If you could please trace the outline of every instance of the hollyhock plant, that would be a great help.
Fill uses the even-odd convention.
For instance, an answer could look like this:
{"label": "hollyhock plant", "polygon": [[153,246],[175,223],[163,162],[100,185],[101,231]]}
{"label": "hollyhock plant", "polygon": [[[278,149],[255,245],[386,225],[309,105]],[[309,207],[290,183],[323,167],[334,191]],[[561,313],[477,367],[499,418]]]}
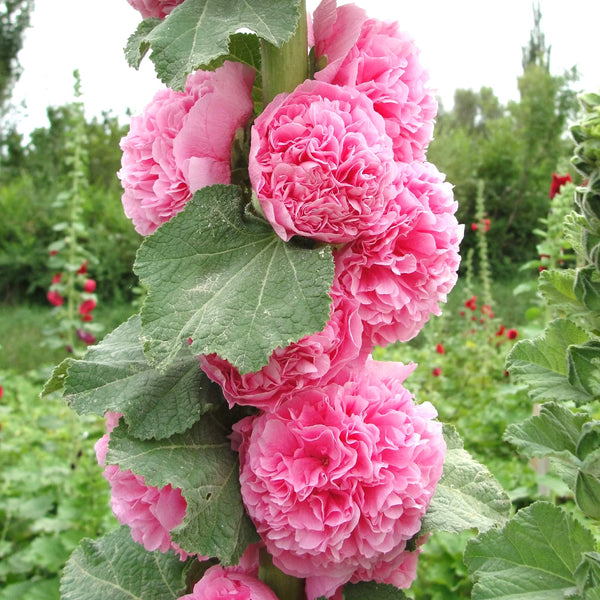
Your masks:
{"label": "hollyhock plant", "polygon": [[122,200],[126,215],[131,218],[138,234],[147,235],[182,210],[195,191],[207,185],[230,183],[231,173],[230,167],[232,143],[238,128],[245,126],[253,110],[251,94],[254,72],[250,67],[228,61],[213,72],[197,71],[189,75],[183,92],[164,89],[157,93],[141,115],[132,117],[129,133],[121,140],[122,166],[118,174],[124,191]]}
{"label": "hollyhock plant", "polygon": [[463,232],[454,215],[457,205],[454,201],[451,187],[432,164],[415,162],[404,171],[404,184],[388,209],[392,223],[383,234],[376,236],[365,236],[335,252],[336,274],[333,288],[357,299],[360,304],[359,312],[364,326],[364,347],[370,350],[376,345],[384,346],[397,341],[407,341],[415,336],[432,315],[440,313],[439,303],[444,302],[457,279],[457,271],[460,260],[459,247]]}
{"label": "hollyhock plant", "polygon": [[278,95],[257,118],[253,126],[249,166],[250,178],[264,214],[280,237],[287,242],[294,234],[329,243],[347,243],[366,231],[375,234],[384,230],[388,223],[382,218],[395,191],[393,184],[396,172],[391,141],[385,131],[383,119],[374,110],[370,100],[354,88],[307,80],[291,93]]}
{"label": "hollyhock plant", "polygon": [[[433,91],[428,87],[429,75],[420,63],[418,50],[411,36],[401,31],[397,22],[384,22],[374,19],[367,19],[363,11],[357,8],[335,7],[335,0],[325,0],[315,12],[314,40],[317,63],[322,56],[328,60],[325,69],[315,72],[315,79],[344,86],[353,86],[371,99],[375,110],[384,118],[386,131],[392,140],[396,160],[407,163],[424,159],[426,147],[432,139],[434,120],[437,110],[437,103]],[[348,49],[349,44],[356,35],[356,42]]]}
{"label": "hollyhock plant", "polygon": [[255,576],[240,572],[234,568],[226,568],[216,565],[207,570],[202,578],[194,586],[192,593],[179,598],[179,600],[278,600],[273,591]]}
{"label": "hollyhock plant", "polygon": [[330,383],[296,392],[274,412],[246,418],[235,425],[233,442],[240,455],[240,482],[244,504],[276,565],[286,573],[306,579],[307,598],[329,597],[347,581],[373,580],[407,588],[415,576],[416,558],[406,569],[407,543],[418,531],[442,471],[445,447],[440,424],[433,420],[437,413],[429,403],[415,405],[411,396],[401,383],[415,367],[369,360],[362,369],[344,370]]}
{"label": "hollyhock plant", "polygon": [[169,532],[182,522],[186,512],[187,504],[178,488],[173,488],[170,484],[162,488],[146,485],[144,478],[127,470],[121,471],[117,465],[105,465],[110,433],[118,424],[121,413],[106,412],[107,433],[95,444],[96,456],[99,464],[104,467],[103,475],[111,486],[111,508],[119,523],[129,526],[133,539],[144,546],[149,551],[159,550],[163,552],[173,549],[183,561],[189,556],[171,540]]}
{"label": "hollyhock plant", "polygon": [[49,302],[54,306],[61,306],[64,302],[64,298],[55,290],[51,290],[47,292],[46,296]]}
{"label": "hollyhock plant", "polygon": [[164,18],[177,6],[183,2],[183,0],[127,0],[130,5],[135,9],[140,12],[144,19],[151,18]]}
{"label": "hollyhock plant", "polygon": [[210,378],[221,386],[223,393],[229,404],[250,405],[270,412],[291,393],[308,386],[317,386],[323,379],[330,378],[343,368],[351,364],[364,362],[366,355],[362,350],[362,323],[358,313],[358,302],[352,298],[334,293],[329,322],[321,332],[306,336],[284,348],[277,348],[270,357],[268,364],[257,372],[242,374],[227,361],[213,354],[200,357],[201,367]]}

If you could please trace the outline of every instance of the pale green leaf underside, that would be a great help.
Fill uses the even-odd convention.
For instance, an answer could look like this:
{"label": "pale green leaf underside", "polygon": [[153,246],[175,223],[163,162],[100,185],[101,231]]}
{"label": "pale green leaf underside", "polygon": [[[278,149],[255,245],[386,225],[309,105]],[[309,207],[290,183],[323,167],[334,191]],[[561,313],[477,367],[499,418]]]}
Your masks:
{"label": "pale green leaf underside", "polygon": [[254,527],[245,512],[241,497],[239,482],[239,466],[237,454],[231,450],[229,436],[231,432],[228,414],[226,410],[221,414],[209,413],[188,431],[165,440],[138,440],[129,436],[126,425],[122,422],[112,431],[107,458],[108,463],[118,465],[121,470],[129,470],[144,477],[146,484],[161,488],[169,484],[180,489],[188,505],[183,523],[171,532],[171,538],[190,554],[216,556],[225,564],[235,564],[249,543],[258,541]]}
{"label": "pale green leaf underside", "polygon": [[97,541],[83,540],[67,562],[61,582],[61,600],[175,600],[185,593],[185,575],[187,564],[183,562],[171,551],[165,554],[158,551],[150,553],[132,539],[128,527],[121,527]]}
{"label": "pale green leaf underside", "polygon": [[595,545],[593,535],[571,516],[548,502],[538,502],[518,512],[503,529],[489,531],[468,543],[464,556],[466,564],[476,581],[472,596],[473,600],[563,600],[567,594],[575,591],[575,571],[581,560],[583,553],[594,551]]}
{"label": "pale green leaf underside", "polygon": [[103,339],[98,345],[91,348],[83,360],[71,362],[65,384],[65,400],[79,414],[94,414],[103,415],[108,411],[122,413],[130,428],[130,434],[143,439],[152,438],[165,438],[188,429],[206,412],[223,401],[218,387],[210,381],[200,368],[198,358],[183,349],[163,374],[148,365],[140,338],[141,329],[140,318],[136,315]]}
{"label": "pale green leaf underside", "polygon": [[524,383],[528,386],[531,399],[536,402],[542,402],[548,400],[565,401],[570,400],[580,403],[589,401],[591,397],[588,393],[569,384],[567,353],[568,346],[582,344],[589,340],[587,333],[572,322],[565,319],[557,319],[549,324],[542,335],[532,340],[524,340],[515,345],[507,358],[507,367],[515,381],[519,383]]}
{"label": "pale green leaf underside", "polygon": [[152,51],[151,57],[159,77],[165,84],[175,89],[183,89],[187,75],[202,65],[206,65],[223,55],[227,54],[229,37],[241,28],[247,28],[266,41],[278,46],[287,41],[295,31],[299,16],[299,0],[242,0],[187,0],[180,5],[159,25],[151,30],[146,37]]}
{"label": "pale green leaf underside", "polygon": [[453,427],[445,425],[444,431],[447,447],[443,473],[422,524],[422,532],[443,531],[456,533],[476,527],[481,532],[503,523],[507,520],[510,507],[510,501],[500,485],[485,466],[474,460],[468,452],[463,449],[462,441]]}
{"label": "pale green leaf underside", "polygon": [[175,359],[181,348],[191,340],[191,350],[196,354],[216,354],[228,360],[242,372],[256,371],[266,364],[271,353],[279,346],[284,347],[306,335],[322,330],[328,319],[331,300],[329,294],[334,272],[333,260],[330,248],[308,249],[281,241],[267,223],[254,217],[244,218],[241,213],[238,187],[218,185],[201,189],[181,212],[145,240],[138,252],[135,269],[149,292],[142,310],[142,331],[147,357],[160,369],[164,369]]}

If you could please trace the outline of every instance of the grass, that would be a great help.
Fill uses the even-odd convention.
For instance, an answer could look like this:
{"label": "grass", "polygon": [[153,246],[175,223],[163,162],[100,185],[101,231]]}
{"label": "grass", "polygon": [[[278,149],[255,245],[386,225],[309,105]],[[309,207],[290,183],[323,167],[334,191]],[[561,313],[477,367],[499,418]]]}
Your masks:
{"label": "grass", "polygon": [[[21,304],[17,305],[0,305],[0,371],[9,371],[22,374],[58,364],[68,355],[61,349],[51,349],[43,346],[43,331],[51,316],[51,308],[40,305]],[[124,303],[109,305],[102,303],[94,311],[95,321],[102,324],[104,328],[103,334],[107,334],[136,311],[129,303]]]}

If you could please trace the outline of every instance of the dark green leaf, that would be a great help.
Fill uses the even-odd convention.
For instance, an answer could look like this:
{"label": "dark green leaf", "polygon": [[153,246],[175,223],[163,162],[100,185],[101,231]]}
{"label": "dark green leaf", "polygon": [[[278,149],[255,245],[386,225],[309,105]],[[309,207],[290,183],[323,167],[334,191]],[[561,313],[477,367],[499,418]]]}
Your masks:
{"label": "dark green leaf", "polygon": [[540,402],[547,400],[566,401],[571,400],[577,403],[588,402],[594,398],[590,394],[570,384],[568,377],[567,352],[568,346],[582,344],[588,341],[589,337],[585,331],[566,319],[556,319],[549,324],[542,335],[532,340],[523,340],[516,344],[507,357],[507,367],[516,383],[525,383],[529,388],[529,395],[533,401]]}
{"label": "dark green leaf", "polygon": [[126,425],[122,422],[112,431],[106,462],[143,476],[147,484],[161,488],[169,484],[180,489],[187,503],[186,515],[182,524],[171,532],[171,538],[189,553],[218,557],[224,565],[236,564],[248,544],[259,540],[244,508],[239,487],[239,466],[237,454],[231,450],[230,441],[227,436],[231,433],[231,414],[226,409],[220,413],[210,413],[186,433],[173,436],[166,440],[140,440],[129,437]]}
{"label": "dark green leaf", "polygon": [[140,338],[140,318],[136,315],[107,336],[96,346],[89,349],[83,360],[71,362],[65,386],[65,397],[69,405],[80,414],[94,414],[103,415],[108,411],[122,413],[130,428],[130,434],[143,439],[152,438],[165,438],[188,429],[206,412],[223,402],[219,388],[209,380],[200,368],[198,358],[183,349],[165,372],[161,373],[147,364]]}
{"label": "dark green leaf", "polygon": [[328,319],[331,299],[329,295],[334,269],[330,247],[308,249],[283,242],[264,220],[241,215],[238,187],[218,185],[201,189],[181,212],[146,239],[139,250],[135,268],[149,292],[142,310],[142,334],[149,359],[162,370],[171,363],[188,340],[192,340],[191,350],[197,354],[215,353],[228,360],[242,372],[256,371],[266,364],[271,353],[278,346],[284,347],[306,335],[322,330]]}
{"label": "dark green leaf", "polygon": [[186,563],[181,561],[172,550],[165,554],[158,551],[151,553],[132,540],[128,527],[123,527],[96,541],[84,540],[68,561],[64,571],[61,583],[61,600],[175,600],[185,593],[185,581]]}
{"label": "dark green leaf", "polygon": [[584,514],[594,519],[600,520],[600,448],[598,448],[586,456],[577,475],[574,492],[576,503]]}
{"label": "dark green leaf", "polygon": [[453,427],[445,425],[444,432],[447,448],[443,474],[422,524],[422,532],[445,531],[456,533],[473,528],[484,531],[506,521],[510,507],[510,501],[500,485],[490,473],[486,467],[474,460],[468,452],[464,450],[460,437]]}
{"label": "dark green leaf", "polygon": [[348,584],[344,586],[343,591],[344,600],[404,600],[407,598],[403,591],[392,585],[382,584],[378,584],[374,582],[363,582],[356,584]]}
{"label": "dark green leaf", "polygon": [[295,31],[299,17],[299,0],[246,0],[242,2],[235,0],[188,0],[175,8],[169,16],[146,36],[152,50],[151,59],[155,64],[157,74],[164,83],[175,89],[182,89],[188,74],[203,65],[207,65],[216,59],[229,52],[228,42],[231,35],[243,28],[247,28],[266,41],[278,46],[287,41]]}
{"label": "dark green leaf", "polygon": [[128,63],[133,68],[138,69],[142,60],[150,48],[150,44],[147,38],[149,33],[158,25],[163,21],[157,18],[149,18],[141,22],[135,32],[129,38],[125,50],[125,56]]}
{"label": "dark green leaf", "polygon": [[465,551],[464,559],[475,580],[472,596],[473,600],[513,600],[520,598],[531,600],[561,600],[576,591],[575,572],[585,552],[592,552],[596,549],[593,534],[567,513],[547,502],[537,502],[521,510],[500,530],[491,530],[470,541]]}

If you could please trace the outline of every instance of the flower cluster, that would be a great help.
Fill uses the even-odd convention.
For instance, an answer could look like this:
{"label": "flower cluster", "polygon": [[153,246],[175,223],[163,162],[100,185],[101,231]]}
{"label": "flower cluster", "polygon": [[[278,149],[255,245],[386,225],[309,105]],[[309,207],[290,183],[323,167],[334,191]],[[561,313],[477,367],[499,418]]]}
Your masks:
{"label": "flower cluster", "polygon": [[[374,361],[369,357],[374,347],[412,339],[440,308],[456,281],[463,228],[458,224],[451,186],[426,157],[437,106],[413,40],[393,24],[370,19],[355,5],[336,6],[335,0],[324,0],[315,13],[310,37],[319,71],[291,91],[277,95],[252,122],[248,158],[248,178],[253,197],[251,206],[285,242],[301,237],[310,244],[332,244],[335,264],[329,319],[322,330],[275,350],[262,370],[244,374],[218,354],[200,355],[201,368],[220,387],[229,405],[250,406],[257,410],[235,424],[231,443],[239,454],[241,494],[247,511],[275,565],[287,574],[306,579],[307,599],[339,597],[344,583],[373,580],[406,589],[415,577],[421,523],[442,472],[445,444],[434,408],[427,403],[417,405],[402,383],[416,366]],[[129,134],[122,140],[123,158],[119,176],[124,189],[123,204],[137,231],[147,236],[182,209],[195,191],[207,185],[231,182],[231,159],[237,131],[251,124],[253,71],[240,63],[227,62],[213,72],[198,71],[189,75],[184,91],[161,90],[141,116],[133,118]],[[146,548],[172,549],[169,531],[180,523],[187,507],[177,490],[149,488],[140,477],[108,464],[104,474],[111,483],[113,511]],[[272,600],[275,596],[250,573],[218,566],[210,568],[185,600],[228,597]],[[129,2],[141,11],[163,18],[177,2]],[[100,463],[106,453],[102,440],[99,451]]]}
{"label": "flower cluster", "polygon": [[251,92],[254,76],[252,69],[240,63],[227,62],[213,72],[197,71],[188,77],[184,91],[180,92],[166,88],[159,91],[141,115],[132,118],[129,132],[121,142],[122,156],[122,167],[118,174],[124,189],[122,200],[126,215],[131,218],[138,234],[148,235],[182,209],[195,191],[207,185],[230,182],[230,164],[232,143],[238,128],[245,126],[252,113],[253,107]]}

